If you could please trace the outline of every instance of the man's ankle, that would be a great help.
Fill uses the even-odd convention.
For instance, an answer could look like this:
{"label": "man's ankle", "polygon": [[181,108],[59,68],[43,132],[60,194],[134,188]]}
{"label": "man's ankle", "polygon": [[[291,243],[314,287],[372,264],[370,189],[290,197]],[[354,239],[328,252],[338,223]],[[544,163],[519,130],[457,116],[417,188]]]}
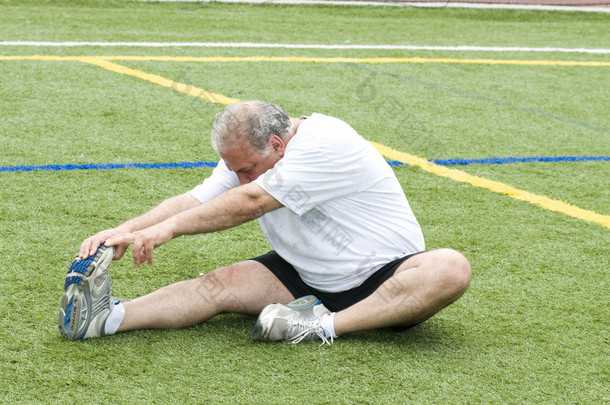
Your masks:
{"label": "man's ankle", "polygon": [[112,307],[112,309],[105,322],[104,331],[105,335],[111,335],[116,333],[120,325],[123,320],[125,313],[125,308],[123,303],[117,300]]}

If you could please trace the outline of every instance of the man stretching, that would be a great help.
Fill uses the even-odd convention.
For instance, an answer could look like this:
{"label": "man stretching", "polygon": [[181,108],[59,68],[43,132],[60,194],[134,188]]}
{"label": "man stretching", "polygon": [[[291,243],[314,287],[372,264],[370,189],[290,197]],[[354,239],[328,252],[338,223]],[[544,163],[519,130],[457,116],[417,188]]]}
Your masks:
{"label": "man stretching", "polygon": [[[216,117],[212,131],[212,145],[222,158],[210,177],[189,192],[167,199],[153,209],[114,228],[102,231],[84,241],[67,275],[58,326],[63,337],[74,340],[142,329],[183,328],[203,322],[221,313],[238,313],[258,316],[254,332],[255,339],[298,341],[316,339],[328,343],[338,336],[349,332],[394,326],[408,326],[422,322],[456,300],[466,291],[471,279],[470,264],[463,255],[452,249],[425,250],[421,229],[391,168],[373,146],[341,120],[320,114],[300,118],[293,122],[279,106],[261,101],[251,101],[230,105]],[[123,256],[127,248],[132,244],[134,265],[153,262],[153,249],[179,236],[214,232],[234,227],[256,218],[273,250],[267,254],[214,270],[198,278],[179,282],[132,300],[120,302],[110,295],[109,264]]]}

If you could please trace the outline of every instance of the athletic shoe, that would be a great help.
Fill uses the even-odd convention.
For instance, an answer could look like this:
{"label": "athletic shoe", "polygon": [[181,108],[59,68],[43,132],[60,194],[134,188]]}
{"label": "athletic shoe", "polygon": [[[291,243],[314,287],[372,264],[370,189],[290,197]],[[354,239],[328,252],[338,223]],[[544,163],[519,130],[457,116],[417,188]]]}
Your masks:
{"label": "athletic shoe", "polygon": [[321,326],[322,315],[331,313],[316,296],[310,295],[298,299],[286,305],[280,304],[271,304],[265,307],[259,316],[254,328],[253,336],[254,340],[275,341],[285,340],[296,344],[304,340],[312,340],[321,339],[323,344],[332,344],[333,340],[332,334]]}
{"label": "athletic shoe", "polygon": [[91,337],[100,337],[105,335],[105,322],[113,306],[118,300],[110,296],[111,286],[111,281],[108,270],[115,252],[115,248],[101,245],[95,254],[86,259],[76,258],[69,268],[64,287],[65,293],[62,299],[58,322],[60,334],[65,338],[71,340],[79,340]]}

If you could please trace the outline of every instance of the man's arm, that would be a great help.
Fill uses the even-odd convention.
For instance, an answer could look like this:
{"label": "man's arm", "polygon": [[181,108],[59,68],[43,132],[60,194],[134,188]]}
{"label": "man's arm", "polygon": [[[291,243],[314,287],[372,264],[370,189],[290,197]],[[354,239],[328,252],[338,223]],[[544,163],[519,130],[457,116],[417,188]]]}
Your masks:
{"label": "man's arm", "polygon": [[255,183],[250,183],[229,190],[211,200],[187,210],[176,214],[163,221],[145,229],[135,232],[130,232],[108,238],[105,243],[109,246],[126,246],[133,244],[134,265],[137,267],[146,260],[151,266],[153,257],[153,249],[178,236],[215,232],[234,227],[257,218],[270,211],[279,208],[283,205]]}
{"label": "man's arm", "polygon": [[[159,223],[181,212],[186,211],[201,204],[198,200],[188,193],[184,193],[167,199],[146,213],[129,220],[114,228],[102,231],[86,239],[81,245],[79,253],[79,257],[84,259],[96,252],[100,245],[113,236],[144,229]],[[128,245],[123,246],[117,246],[117,251],[115,255],[116,260],[120,259],[123,255]]]}

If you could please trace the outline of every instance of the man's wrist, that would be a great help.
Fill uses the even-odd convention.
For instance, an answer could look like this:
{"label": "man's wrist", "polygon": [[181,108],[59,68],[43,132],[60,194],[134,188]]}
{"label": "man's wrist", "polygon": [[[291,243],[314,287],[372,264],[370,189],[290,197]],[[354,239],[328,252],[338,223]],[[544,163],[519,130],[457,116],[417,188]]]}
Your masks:
{"label": "man's wrist", "polygon": [[180,225],[178,220],[175,215],[174,217],[167,218],[167,220],[163,221],[161,225],[165,228],[165,231],[169,233],[169,236],[170,240],[176,238],[174,237],[180,236],[184,233],[180,231]]}
{"label": "man's wrist", "polygon": [[124,222],[126,223],[121,224],[115,228],[116,230],[121,232],[122,233],[131,233],[135,231],[135,230],[128,222]]}

